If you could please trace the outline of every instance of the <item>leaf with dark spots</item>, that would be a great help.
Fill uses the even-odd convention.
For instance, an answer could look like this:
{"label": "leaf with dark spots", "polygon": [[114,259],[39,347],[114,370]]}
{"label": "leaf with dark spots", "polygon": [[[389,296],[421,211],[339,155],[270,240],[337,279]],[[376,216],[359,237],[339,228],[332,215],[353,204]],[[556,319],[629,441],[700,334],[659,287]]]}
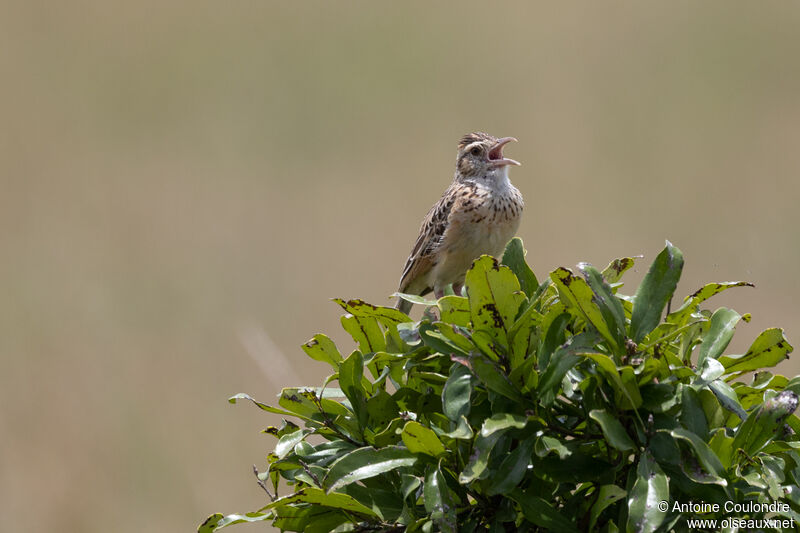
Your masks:
{"label": "leaf with dark spots", "polygon": [[499,265],[495,259],[489,256],[482,256],[473,262],[473,267],[466,273],[465,282],[468,296],[471,319],[474,330],[484,331],[497,340],[504,346],[508,346],[507,331],[513,324],[521,304],[527,299],[520,289],[520,285],[518,279],[508,267]]}
{"label": "leaf with dark spots", "polygon": [[440,311],[440,316],[442,321],[452,324],[453,326],[468,327],[471,319],[470,314],[469,302],[467,298],[459,296],[445,296],[439,299],[438,304]]}
{"label": "leaf with dark spots", "polygon": [[309,418],[322,413],[327,413],[333,416],[349,414],[349,410],[341,404],[330,399],[322,398],[311,388],[287,388],[283,390],[279,399],[279,405],[294,415],[303,418]]}
{"label": "leaf with dark spots", "polygon": [[781,328],[769,328],[761,333],[752,344],[746,353],[741,356],[725,356],[719,358],[720,363],[724,366],[727,374],[736,374],[775,366],[786,358],[794,349],[785,337],[784,332]]}
{"label": "leaf with dark spots", "polygon": [[688,321],[692,313],[697,311],[699,304],[727,289],[737,287],[754,287],[753,283],[741,281],[734,282],[714,283],[707,284],[685,298],[684,302],[680,308],[667,316],[665,321],[675,324],[683,324]]}
{"label": "leaf with dark spots", "polygon": [[377,320],[373,317],[348,314],[341,317],[341,321],[343,328],[350,334],[354,341],[358,343],[359,349],[362,353],[372,353],[382,351],[386,351],[386,341]]}
{"label": "leaf with dark spots", "polygon": [[345,301],[339,298],[334,298],[333,301],[340,305],[345,311],[356,316],[373,318],[385,326],[394,325],[408,321],[408,317],[400,311],[394,308],[372,305],[360,299],[352,299]]}
{"label": "leaf with dark spots", "polygon": [[491,303],[488,303],[483,306],[483,309],[487,311],[492,316],[494,320],[494,324],[495,328],[500,328],[504,327],[503,321],[497,308],[495,304]]}
{"label": "leaf with dark spots", "polygon": [[284,419],[281,427],[269,426],[262,431],[262,433],[269,434],[277,437],[281,437],[289,433],[292,433],[300,429],[298,425],[288,420]]}
{"label": "leaf with dark spots", "polygon": [[338,370],[338,364],[342,359],[342,357],[333,341],[324,334],[317,334],[302,346],[303,351],[310,357],[316,360],[325,362],[329,364],[336,370]]}
{"label": "leaf with dark spots", "polygon": [[587,263],[579,263],[579,268],[589,286],[594,294],[592,300],[600,310],[604,322],[612,337],[613,344],[616,348],[619,356],[623,355],[627,350],[625,346],[626,340],[626,322],[624,309],[622,303],[614,294],[610,286],[593,266]]}
{"label": "leaf with dark spots", "polygon": [[[583,279],[574,276],[570,270],[562,267],[552,272],[550,276],[556,286],[565,305],[576,312],[595,328],[610,344],[615,353],[622,349],[620,336],[617,325],[609,310],[608,319],[612,324],[607,322],[603,312],[597,303],[598,299],[589,284]],[[616,297],[609,293],[605,296],[610,307],[612,298],[616,302]],[[602,282],[596,279],[599,291]],[[612,333],[612,329],[618,333]]]}
{"label": "leaf with dark spots", "polygon": [[634,266],[635,261],[635,257],[624,257],[611,261],[609,264],[601,273],[606,282],[610,284],[617,283],[624,272],[625,272]]}

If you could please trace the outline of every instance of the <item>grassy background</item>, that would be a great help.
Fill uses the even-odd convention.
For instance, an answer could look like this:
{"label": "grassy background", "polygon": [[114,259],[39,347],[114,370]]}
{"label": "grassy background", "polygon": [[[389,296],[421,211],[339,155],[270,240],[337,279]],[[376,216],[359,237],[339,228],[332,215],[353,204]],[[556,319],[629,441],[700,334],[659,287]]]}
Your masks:
{"label": "grassy background", "polygon": [[[273,441],[257,432],[273,420],[248,406],[230,407],[224,399],[240,390],[271,402],[281,385],[318,384],[327,366],[309,363],[297,346],[319,330],[330,333],[347,352],[331,296],[360,297],[381,304],[392,293],[422,216],[450,182],[457,138],[476,129],[521,140],[506,151],[524,164],[511,172],[527,203],[520,232],[537,275],[585,259],[601,267],[616,256],[645,253],[647,265],[669,237],[688,258],[681,295],[708,281],[745,279],[758,285],[712,301],[754,314],[753,323],[740,325],[735,348],[741,350],[766,326],[786,327],[790,340],[799,338],[798,172],[800,168],[800,6],[785,2],[438,3],[312,2],[107,2],[80,0],[73,2],[13,2],[0,8],[0,180],[0,354],[0,512],[12,530],[78,532],[190,531],[210,513],[253,510],[265,500],[248,471],[252,462],[261,465]],[[794,375],[800,368],[791,360],[781,370]]]}

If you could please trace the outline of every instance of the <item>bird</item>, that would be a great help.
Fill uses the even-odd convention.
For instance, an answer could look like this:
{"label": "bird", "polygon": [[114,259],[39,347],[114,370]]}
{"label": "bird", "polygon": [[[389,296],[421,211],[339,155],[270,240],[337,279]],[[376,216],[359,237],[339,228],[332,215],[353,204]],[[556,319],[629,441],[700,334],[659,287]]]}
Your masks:
{"label": "bird", "polygon": [[[503,156],[503,149],[508,143],[518,141],[512,137],[497,138],[481,131],[463,135],[458,144],[455,174],[452,183],[423,219],[418,236],[402,272],[398,292],[422,296],[432,291],[438,299],[442,297],[447,286],[452,284],[456,295],[461,292],[466,272],[474,260],[483,254],[499,256],[518,229],[524,205],[522,194],[509,180],[509,167],[521,165],[518,161]],[[412,304],[400,298],[395,308],[407,314]]]}

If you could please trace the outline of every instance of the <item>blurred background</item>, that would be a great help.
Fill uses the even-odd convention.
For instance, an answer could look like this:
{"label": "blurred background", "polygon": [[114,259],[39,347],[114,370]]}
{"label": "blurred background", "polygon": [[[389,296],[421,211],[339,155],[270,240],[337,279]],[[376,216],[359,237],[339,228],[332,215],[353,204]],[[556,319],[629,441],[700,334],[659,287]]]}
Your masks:
{"label": "blurred background", "polygon": [[[628,278],[630,292],[668,238],[686,254],[681,297],[709,281],[749,280],[757,287],[727,292],[710,303],[753,313],[752,324],[740,323],[731,352],[743,351],[766,326],[785,327],[790,341],[800,340],[798,204],[800,161],[800,5],[784,2],[441,3],[309,2],[107,2],[80,0],[73,2],[10,2],[0,8],[0,180],[0,402],[0,514],[15,532],[193,531],[209,514],[254,511],[266,501],[251,474],[251,464],[262,466],[275,441],[258,431],[278,421],[246,403],[231,407],[225,399],[240,391],[271,403],[282,385],[319,385],[329,369],[306,358],[298,346],[317,332],[327,332],[349,353],[332,297],[360,297],[377,304],[388,303],[423,216],[451,181],[457,139],[473,129],[520,139],[505,152],[524,164],[511,174],[527,203],[520,234],[537,275],[584,260],[603,268],[615,256],[646,255]],[[788,375],[800,371],[796,358],[780,367]]]}

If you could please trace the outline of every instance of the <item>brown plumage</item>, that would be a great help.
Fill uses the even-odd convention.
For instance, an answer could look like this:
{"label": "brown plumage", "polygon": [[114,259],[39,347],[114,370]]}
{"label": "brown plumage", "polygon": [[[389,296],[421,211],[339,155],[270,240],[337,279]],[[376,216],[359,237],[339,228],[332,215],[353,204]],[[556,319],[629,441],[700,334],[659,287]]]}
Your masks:
{"label": "brown plumage", "polygon": [[[478,132],[465,135],[459,142],[455,176],[453,182],[423,220],[418,237],[406,262],[399,285],[399,292],[420,295],[433,291],[440,298],[445,288],[452,283],[457,293],[464,281],[464,275],[474,259],[483,254],[499,255],[518,228],[523,207],[522,196],[508,178],[509,165],[520,165],[516,160],[504,158],[502,151],[506,143],[517,140],[509,137],[496,138],[485,133]],[[411,304],[401,299],[396,307],[406,313],[410,310]]]}

